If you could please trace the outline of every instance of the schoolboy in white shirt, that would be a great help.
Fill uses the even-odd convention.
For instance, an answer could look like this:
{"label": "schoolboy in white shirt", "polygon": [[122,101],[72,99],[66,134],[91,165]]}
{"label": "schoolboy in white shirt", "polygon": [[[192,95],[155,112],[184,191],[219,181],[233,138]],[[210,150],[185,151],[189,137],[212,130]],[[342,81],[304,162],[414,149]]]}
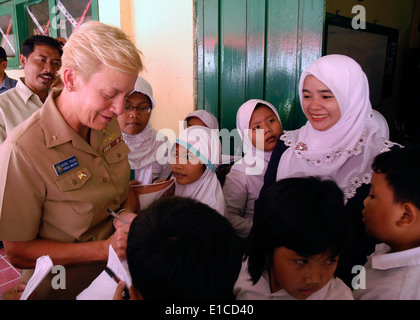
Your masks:
{"label": "schoolboy in white shirt", "polygon": [[366,300],[409,300],[420,299],[420,165],[420,146],[415,146],[391,151],[378,155],[372,165],[374,172],[372,177],[370,194],[364,201],[363,219],[368,233],[383,243],[377,245],[374,253],[370,256],[364,267],[366,272],[360,272],[358,278],[354,279],[359,288],[353,291],[355,299]]}

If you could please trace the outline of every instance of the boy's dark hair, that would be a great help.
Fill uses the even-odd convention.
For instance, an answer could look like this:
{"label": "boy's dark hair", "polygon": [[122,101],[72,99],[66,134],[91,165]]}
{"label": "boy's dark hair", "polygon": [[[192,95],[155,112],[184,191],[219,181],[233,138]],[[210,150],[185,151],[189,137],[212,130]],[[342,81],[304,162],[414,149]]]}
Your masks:
{"label": "boy's dark hair", "polygon": [[53,38],[48,36],[39,35],[35,35],[28,38],[23,42],[21,50],[22,55],[28,58],[30,54],[32,54],[36,45],[46,45],[55,48],[59,52],[60,56],[61,57],[63,53],[62,46],[58,41]]}
{"label": "boy's dark hair", "polygon": [[278,181],[269,187],[259,200],[259,205],[254,216],[254,221],[244,259],[248,258],[248,270],[254,284],[259,280],[264,270],[271,267],[274,250],[279,247],[284,247],[295,252],[304,257],[310,257],[314,255],[331,251],[331,256],[335,257],[342,252],[346,244],[347,230],[344,213],[344,198],[343,193],[336,183],[331,180],[322,180],[316,177],[304,177],[302,178],[289,178]]}
{"label": "boy's dark hair", "polygon": [[376,156],[372,165],[372,169],[377,173],[385,174],[389,185],[392,189],[394,194],[394,202],[398,203],[409,202],[413,203],[416,207],[420,209],[420,146],[408,146],[404,148],[394,149],[388,152],[382,153]]}
{"label": "boy's dark hair", "polygon": [[140,292],[145,300],[152,299],[234,299],[233,286],[237,279],[241,266],[241,253],[237,237],[233,228],[227,220],[213,209],[206,205],[192,199],[177,197],[160,198],[137,216],[133,221],[130,228],[127,245],[127,259],[133,283]]}

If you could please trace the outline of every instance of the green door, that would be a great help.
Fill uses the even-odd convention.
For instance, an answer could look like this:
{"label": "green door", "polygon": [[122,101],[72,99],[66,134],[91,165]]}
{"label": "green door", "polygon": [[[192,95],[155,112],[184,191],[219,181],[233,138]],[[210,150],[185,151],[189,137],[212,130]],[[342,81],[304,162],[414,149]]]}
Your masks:
{"label": "green door", "polygon": [[220,127],[230,130],[236,128],[236,113],[241,104],[250,99],[262,99],[268,101],[277,107],[285,129],[295,129],[307,122],[300,108],[298,92],[298,85],[301,72],[315,60],[321,56],[323,31],[325,15],[325,0],[196,0],[197,40],[197,109],[204,109],[212,113],[219,119]]}

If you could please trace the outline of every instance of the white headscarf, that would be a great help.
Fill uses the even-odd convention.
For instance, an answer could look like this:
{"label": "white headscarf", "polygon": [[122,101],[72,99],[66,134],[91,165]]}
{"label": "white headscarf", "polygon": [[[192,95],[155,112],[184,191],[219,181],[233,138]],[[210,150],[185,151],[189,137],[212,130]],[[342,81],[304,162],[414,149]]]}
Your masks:
{"label": "white headscarf", "polygon": [[238,161],[232,166],[231,170],[234,170],[242,172],[248,175],[263,175],[265,172],[272,153],[272,151],[266,151],[258,149],[253,145],[248,133],[249,133],[249,123],[255,108],[259,104],[269,107],[274,113],[281,124],[281,121],[277,111],[273,105],[267,101],[256,99],[251,99],[241,105],[237,112],[236,120],[237,130],[242,140],[244,157]]}
{"label": "white headscarf", "polygon": [[[213,130],[213,133],[217,133],[218,136],[220,136],[219,126],[217,118],[212,114],[207,111],[203,110],[195,110],[187,115],[184,120],[184,130],[187,126],[187,122],[189,118],[197,118],[203,122],[206,127]],[[229,163],[230,161],[230,156],[222,155],[222,146],[220,143],[220,146],[219,163],[215,163],[216,167],[217,166],[221,163]]]}
{"label": "white headscarf", "polygon": [[[206,126],[211,129],[219,129],[219,126],[217,118],[212,114],[205,110],[195,110],[187,115],[184,120],[185,121],[186,121],[190,118],[194,117],[197,118],[202,121],[205,125]],[[185,122],[185,126],[186,128],[186,124]]]}
{"label": "white headscarf", "polygon": [[[128,155],[128,157],[131,169],[136,170],[143,168],[158,160],[158,149],[162,144],[167,142],[167,137],[154,130],[149,122],[143,131],[136,135],[130,135],[123,132],[122,133],[124,139],[131,151]],[[143,78],[139,76],[135,84],[135,88],[132,93],[138,92],[148,96],[151,101],[151,107],[153,111],[155,106],[155,102],[153,98],[153,91],[151,85]]]}
{"label": "white headscarf", "polygon": [[379,133],[383,138],[388,140],[390,135],[389,128],[386,118],[378,111],[374,109],[372,110],[373,112],[374,118],[379,124]]}
{"label": "white headscarf", "polygon": [[175,140],[171,150],[178,144],[186,148],[200,160],[206,167],[204,172],[198,180],[192,183],[184,185],[180,185],[175,180],[175,195],[195,199],[210,206],[224,216],[226,212],[225,201],[222,188],[215,172],[216,164],[219,156],[218,152],[220,149],[220,142],[217,134],[208,128],[203,126],[193,126],[186,129],[180,133],[178,139]]}
{"label": "white headscarf", "polygon": [[277,180],[288,177],[294,176],[315,175],[334,179],[345,194],[346,201],[354,196],[357,188],[364,184],[370,184],[372,170],[371,165],[375,156],[380,153],[388,150],[394,144],[380,137],[378,121],[373,120],[372,108],[369,98],[369,87],[367,77],[358,63],[347,56],[334,54],[325,56],[317,60],[302,74],[299,85],[299,91],[301,106],[303,96],[302,92],[304,80],[308,75],[312,75],[325,84],[335,96],[341,111],[341,117],[338,122],[326,131],[319,131],[314,129],[309,121],[300,129],[292,131],[286,131],[281,138],[290,148],[283,153],[279,164],[277,174]]}

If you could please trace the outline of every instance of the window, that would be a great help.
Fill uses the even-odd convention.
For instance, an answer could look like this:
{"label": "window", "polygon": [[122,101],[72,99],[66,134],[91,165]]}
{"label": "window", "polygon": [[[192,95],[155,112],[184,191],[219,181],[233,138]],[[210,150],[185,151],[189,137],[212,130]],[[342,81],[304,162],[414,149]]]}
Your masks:
{"label": "window", "polygon": [[16,50],[14,32],[12,20],[12,14],[6,10],[7,11],[0,12],[0,44],[5,50],[7,54],[7,56],[13,59],[17,57]]}
{"label": "window", "polygon": [[38,0],[34,1],[14,0],[0,2],[0,45],[5,49],[8,56],[8,64],[9,68],[15,68],[19,67],[19,61],[20,47],[24,40],[33,35],[46,35],[54,38],[61,37],[68,39],[72,32],[78,29],[80,25],[89,20],[98,20],[98,0]]}

